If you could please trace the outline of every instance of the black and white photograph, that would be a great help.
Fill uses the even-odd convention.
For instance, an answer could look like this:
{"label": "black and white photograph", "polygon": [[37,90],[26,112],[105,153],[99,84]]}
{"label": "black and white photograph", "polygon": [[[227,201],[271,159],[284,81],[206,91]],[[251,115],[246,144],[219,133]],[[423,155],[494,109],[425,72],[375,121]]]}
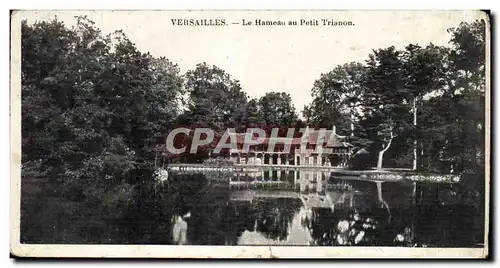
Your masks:
{"label": "black and white photograph", "polygon": [[11,155],[15,155],[11,172],[11,253],[18,257],[256,258],[346,258],[369,257],[400,258],[487,258],[489,250],[490,180],[490,18],[487,12],[476,10],[405,11],[273,10],[19,10],[11,13]]}

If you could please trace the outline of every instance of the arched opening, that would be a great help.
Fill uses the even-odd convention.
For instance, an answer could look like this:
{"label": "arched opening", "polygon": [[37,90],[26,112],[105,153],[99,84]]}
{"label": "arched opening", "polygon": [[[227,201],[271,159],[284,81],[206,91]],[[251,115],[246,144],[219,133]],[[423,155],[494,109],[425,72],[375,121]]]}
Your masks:
{"label": "arched opening", "polygon": [[278,157],[280,157],[276,154],[275,154],[273,155],[272,156],[272,164],[274,164],[274,165],[278,164]]}
{"label": "arched opening", "polygon": [[257,165],[263,164],[263,155],[262,153],[258,153],[256,156],[255,164],[259,164]]}
{"label": "arched opening", "polygon": [[272,181],[277,181],[278,179],[278,171],[276,170],[272,170],[272,174],[271,172],[272,177]]}
{"label": "arched opening", "polygon": [[269,181],[270,177],[270,172],[269,170],[265,170],[264,172],[264,176],[262,177],[264,177],[264,181]]}
{"label": "arched opening", "polygon": [[233,153],[231,154],[230,155],[230,160],[237,164],[238,163],[239,155],[237,153]]}
{"label": "arched opening", "polygon": [[287,165],[288,163],[288,158],[286,154],[281,154],[283,155],[280,155],[281,164],[283,165]]}
{"label": "arched opening", "polygon": [[270,164],[271,156],[269,154],[265,154],[264,157],[264,164]]}
{"label": "arched opening", "polygon": [[256,154],[252,152],[251,151],[248,155],[248,159],[247,164],[255,164],[256,158]]}

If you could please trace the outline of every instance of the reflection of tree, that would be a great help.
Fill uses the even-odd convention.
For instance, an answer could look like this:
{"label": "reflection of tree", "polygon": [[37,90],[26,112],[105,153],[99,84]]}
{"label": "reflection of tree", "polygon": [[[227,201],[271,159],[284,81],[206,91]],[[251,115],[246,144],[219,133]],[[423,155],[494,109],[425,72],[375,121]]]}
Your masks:
{"label": "reflection of tree", "polygon": [[117,243],[150,244],[161,244],[172,243],[168,233],[172,226],[171,221],[173,204],[162,195],[155,192],[153,185],[147,184],[148,185],[137,186],[134,188],[132,197],[133,201],[129,202],[127,206],[119,208],[121,210],[121,216],[116,220],[108,224],[114,225],[117,237]]}
{"label": "reflection of tree", "polygon": [[357,246],[378,244],[379,239],[386,235],[387,227],[387,212],[385,208],[380,208],[377,202],[377,196],[368,194],[366,192],[361,195],[355,195],[354,206],[337,208],[333,211],[325,208],[315,208],[307,214],[307,216],[302,218],[302,226],[310,230],[314,245],[325,246],[357,245]]}
{"label": "reflection of tree", "polygon": [[302,225],[310,230],[311,235],[313,239],[314,245],[324,246],[333,245],[337,235],[337,230],[333,227],[337,225],[339,220],[337,215],[334,214],[330,209],[322,208],[318,208],[312,210],[307,217],[302,219]]}
{"label": "reflection of tree", "polygon": [[254,206],[257,223],[257,231],[262,233],[268,238],[283,241],[288,237],[288,229],[294,215],[299,209],[301,205],[300,200],[284,198],[268,198],[264,199],[259,199],[254,202]]}
{"label": "reflection of tree", "polygon": [[385,200],[384,199],[382,193],[382,183],[381,181],[377,181],[376,183],[377,187],[377,195],[378,201],[382,207],[386,209],[389,215],[388,221],[390,222],[392,216],[391,213],[389,206]]}
{"label": "reflection of tree", "polygon": [[451,185],[424,183],[416,183],[416,194],[414,226],[414,243],[418,246],[424,246],[453,247],[457,246],[468,247],[482,245],[484,238],[484,213],[476,208],[476,202],[470,202],[466,196],[467,192],[460,184],[453,187]]}
{"label": "reflection of tree", "polygon": [[225,231],[227,228],[226,215],[228,207],[229,198],[228,189],[224,187],[207,186],[203,188],[192,197],[191,212],[191,216],[188,222],[187,238],[192,244],[207,245],[223,245],[225,242]]}
{"label": "reflection of tree", "polygon": [[227,245],[237,245],[238,239],[244,231],[253,231],[254,227],[255,220],[255,216],[253,212],[249,202],[234,202],[230,204],[226,218],[227,223],[226,242]]}

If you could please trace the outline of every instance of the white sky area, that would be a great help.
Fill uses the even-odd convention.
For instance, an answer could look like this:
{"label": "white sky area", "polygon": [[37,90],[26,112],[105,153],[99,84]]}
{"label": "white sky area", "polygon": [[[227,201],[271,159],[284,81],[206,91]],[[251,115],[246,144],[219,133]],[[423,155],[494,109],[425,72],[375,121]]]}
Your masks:
{"label": "white sky area", "polygon": [[[75,15],[87,15],[106,34],[122,29],[141,52],[149,52],[156,57],[164,56],[178,65],[183,73],[202,62],[222,68],[241,83],[243,90],[251,97],[257,98],[271,91],[286,92],[290,94],[299,117],[303,107],[311,102],[311,89],[315,80],[338,65],[354,61],[364,63],[372,49],[384,48],[393,45],[401,50],[408,44],[412,43],[424,46],[431,42],[437,45],[447,45],[450,37],[446,30],[458,26],[461,21],[469,22],[484,16],[481,12],[473,11],[90,11],[86,12],[66,11],[21,12],[20,16],[30,22],[53,19],[57,15],[58,20],[64,21],[68,25],[75,25]],[[356,26],[241,26],[242,19],[252,22],[256,19],[267,20],[320,20],[324,18],[338,21],[351,20]],[[173,18],[186,19],[225,19],[229,26],[215,27],[174,26],[171,22]],[[240,25],[231,25],[237,21]]]}

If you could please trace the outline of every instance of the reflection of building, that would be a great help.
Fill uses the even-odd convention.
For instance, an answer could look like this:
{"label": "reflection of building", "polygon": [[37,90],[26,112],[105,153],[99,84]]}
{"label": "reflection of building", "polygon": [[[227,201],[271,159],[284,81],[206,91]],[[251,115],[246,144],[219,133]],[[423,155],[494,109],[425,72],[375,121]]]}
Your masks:
{"label": "reflection of building", "polygon": [[335,125],[332,130],[317,130],[307,128],[302,137],[294,138],[286,138],[282,137],[272,138],[266,138],[263,143],[256,145],[250,146],[248,150],[243,150],[243,146],[246,133],[233,133],[238,145],[238,149],[230,149],[230,159],[237,164],[263,165],[289,165],[339,167],[346,167],[352,151],[351,145],[345,141],[345,136],[337,135]]}
{"label": "reflection of building", "polygon": [[[230,206],[245,211],[239,214],[237,222],[248,222],[239,229],[234,242],[239,245],[311,245],[318,244],[318,240],[331,238],[312,230],[318,225],[331,228],[336,221],[335,215],[342,215],[353,209],[353,197],[356,192],[348,187],[331,187],[336,185],[328,184],[329,172],[301,170],[303,171],[282,170],[280,173],[263,171],[261,176],[238,174],[234,174],[229,182],[230,190]],[[316,222],[315,214],[326,211],[330,214],[320,223]],[[314,221],[314,227],[310,225],[310,221]]]}
{"label": "reflection of building", "polygon": [[333,210],[336,205],[343,206],[346,201],[352,198],[351,186],[347,184],[328,184],[329,172],[315,171],[277,171],[262,171],[261,176],[240,174],[236,173],[230,178],[229,185],[232,190],[231,195],[231,200],[238,201],[246,201],[251,202],[255,199],[266,198],[286,198],[297,199],[301,201],[304,207],[309,208],[329,208]]}

